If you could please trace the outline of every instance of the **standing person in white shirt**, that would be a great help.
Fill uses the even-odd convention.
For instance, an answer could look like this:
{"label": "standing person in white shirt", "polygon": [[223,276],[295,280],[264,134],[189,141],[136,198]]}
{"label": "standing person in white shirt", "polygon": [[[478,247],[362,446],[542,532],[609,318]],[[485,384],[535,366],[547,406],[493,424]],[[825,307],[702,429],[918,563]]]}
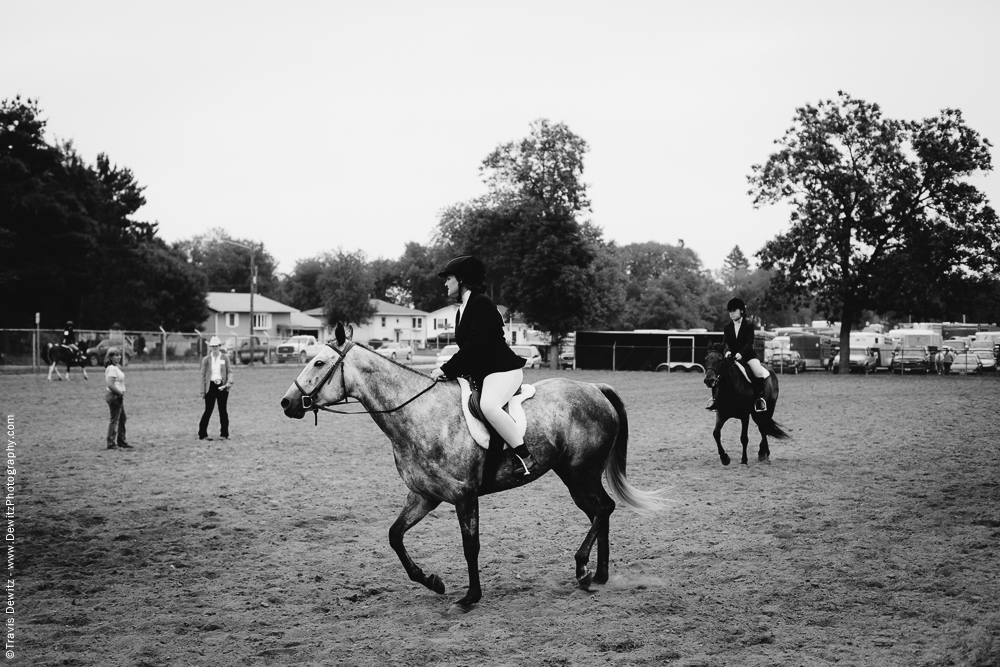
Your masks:
{"label": "standing person in white shirt", "polygon": [[220,349],[221,341],[216,335],[209,340],[209,354],[202,359],[201,366],[201,378],[202,392],[205,402],[205,409],[200,422],[198,435],[201,440],[213,440],[208,434],[208,425],[216,403],[218,403],[220,424],[220,437],[225,440],[229,438],[229,420],[227,406],[229,395],[229,390],[233,383],[233,374],[226,356],[222,354]]}
{"label": "standing person in white shirt", "polygon": [[110,416],[106,439],[107,449],[132,449],[133,447],[127,443],[126,430],[126,415],[123,404],[125,389],[124,374],[120,366],[122,359],[121,351],[116,347],[110,347],[106,353],[105,364],[106,370],[105,374],[106,386],[105,399],[109,406]]}

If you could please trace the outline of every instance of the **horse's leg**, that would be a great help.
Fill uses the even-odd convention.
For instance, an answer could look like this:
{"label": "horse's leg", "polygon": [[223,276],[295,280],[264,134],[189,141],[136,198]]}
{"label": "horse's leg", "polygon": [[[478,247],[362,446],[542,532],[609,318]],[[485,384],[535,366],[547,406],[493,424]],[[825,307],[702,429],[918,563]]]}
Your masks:
{"label": "horse's leg", "polygon": [[426,576],[409,556],[403,542],[403,536],[410,528],[422,520],[426,515],[440,504],[440,500],[425,497],[411,491],[408,495],[407,502],[397,519],[390,528],[389,535],[389,542],[399,558],[410,579],[418,582],[437,593],[442,595],[445,591],[445,586],[437,574]]}
{"label": "horse's leg", "polygon": [[731,460],[721,443],[721,434],[722,428],[727,418],[722,415],[719,411],[716,416],[716,423],[713,431],[713,435],[716,442],[719,456],[721,461],[724,466],[728,466],[730,464]]}
{"label": "horse's leg", "polygon": [[86,367],[81,367],[82,372],[85,379],[85,380],[89,380],[89,376],[88,376]]}
{"label": "horse's leg", "polygon": [[[610,545],[609,538],[610,516],[615,509],[616,504],[601,484],[599,475],[595,480],[583,480],[579,477],[574,477],[568,468],[556,467],[555,471],[566,485],[575,503],[587,516],[592,525],[575,555],[577,581],[580,588],[587,589],[592,581],[598,584],[607,583],[609,576]],[[597,571],[593,573],[589,570],[588,565],[594,542],[598,544]]]}
{"label": "horse's leg", "polygon": [[741,434],[740,439],[742,446],[742,455],[741,464],[746,465],[748,464],[747,449],[749,440],[748,433],[749,417],[749,413],[741,416]]}
{"label": "horse's leg", "polygon": [[55,362],[53,362],[50,366],[47,378],[50,383],[52,380],[52,374],[54,370],[58,373]]}
{"label": "horse's leg", "polygon": [[469,585],[466,595],[454,603],[454,607],[461,612],[467,612],[481,599],[482,595],[479,573],[478,558],[480,550],[479,529],[479,511],[478,496],[474,496],[456,502],[455,506],[462,534],[464,555],[467,562],[469,577]]}
{"label": "horse's leg", "polygon": [[[760,433],[761,437],[758,453],[758,462],[769,462],[769,457],[770,453],[769,448],[768,441],[765,429],[761,425],[756,415],[754,419]],[[769,403],[769,411],[766,413],[762,413],[767,417],[760,417],[763,419],[770,419],[773,412],[773,403]]]}

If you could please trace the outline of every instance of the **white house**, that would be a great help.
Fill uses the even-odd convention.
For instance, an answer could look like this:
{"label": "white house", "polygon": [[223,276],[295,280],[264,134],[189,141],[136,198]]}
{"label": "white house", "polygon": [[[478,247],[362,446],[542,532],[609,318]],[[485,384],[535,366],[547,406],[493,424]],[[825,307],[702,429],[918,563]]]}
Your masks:
{"label": "white house", "polygon": [[[353,340],[366,344],[373,339],[408,343],[416,349],[422,349],[427,336],[426,330],[428,315],[425,311],[398,305],[377,299],[371,299],[376,311],[372,319],[364,323],[352,323],[354,328]],[[322,317],[322,307],[304,311],[305,314]],[[327,339],[332,337],[327,327]]]}
{"label": "white house", "polygon": [[296,309],[258,294],[253,295],[253,322],[250,321],[250,294],[234,292],[207,292],[207,298],[210,314],[202,328],[205,333],[222,337],[227,335],[248,336],[252,332],[262,338],[273,339],[280,338],[279,330],[291,327],[291,315]]}

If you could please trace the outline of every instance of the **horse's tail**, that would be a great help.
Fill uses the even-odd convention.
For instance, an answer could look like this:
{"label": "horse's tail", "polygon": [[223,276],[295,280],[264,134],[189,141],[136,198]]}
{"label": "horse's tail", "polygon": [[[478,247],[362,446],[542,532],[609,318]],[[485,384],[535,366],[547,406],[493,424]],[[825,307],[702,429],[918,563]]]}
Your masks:
{"label": "horse's tail", "polygon": [[609,454],[604,470],[605,478],[614,495],[622,502],[630,507],[639,514],[648,516],[665,509],[667,500],[663,495],[664,489],[650,492],[639,489],[631,485],[626,478],[628,433],[628,419],[624,404],[618,394],[611,386],[604,384],[596,385],[612,405],[618,416],[618,429],[615,441]]}
{"label": "horse's tail", "polygon": [[53,344],[49,343],[41,349],[41,355],[43,360],[46,364],[50,364],[53,362],[50,358],[50,350]]}
{"label": "horse's tail", "polygon": [[785,431],[783,425],[775,421],[772,417],[766,415],[761,416],[760,421],[756,421],[757,426],[763,435],[777,439],[785,439],[790,437],[789,433]]}

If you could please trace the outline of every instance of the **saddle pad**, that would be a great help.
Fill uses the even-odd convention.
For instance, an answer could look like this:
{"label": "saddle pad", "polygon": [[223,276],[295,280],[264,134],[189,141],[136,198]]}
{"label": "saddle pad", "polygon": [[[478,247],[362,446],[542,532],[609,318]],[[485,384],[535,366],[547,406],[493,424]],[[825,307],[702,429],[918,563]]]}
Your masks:
{"label": "saddle pad", "polygon": [[[470,433],[479,446],[485,449],[489,448],[490,437],[486,425],[480,420],[473,416],[468,406],[471,393],[471,388],[468,381],[464,378],[459,378],[458,381],[461,386],[463,411]],[[526,418],[521,403],[535,395],[535,389],[533,385],[521,384],[520,393],[514,396],[508,403],[508,412],[515,421],[519,434],[523,437],[526,431]]]}
{"label": "saddle pad", "polygon": [[[736,365],[743,375],[747,382],[751,382],[751,379],[748,374],[747,367],[743,364],[738,362],[734,365]],[[765,379],[769,377],[771,373],[767,368],[762,366],[765,374],[762,379]]]}

